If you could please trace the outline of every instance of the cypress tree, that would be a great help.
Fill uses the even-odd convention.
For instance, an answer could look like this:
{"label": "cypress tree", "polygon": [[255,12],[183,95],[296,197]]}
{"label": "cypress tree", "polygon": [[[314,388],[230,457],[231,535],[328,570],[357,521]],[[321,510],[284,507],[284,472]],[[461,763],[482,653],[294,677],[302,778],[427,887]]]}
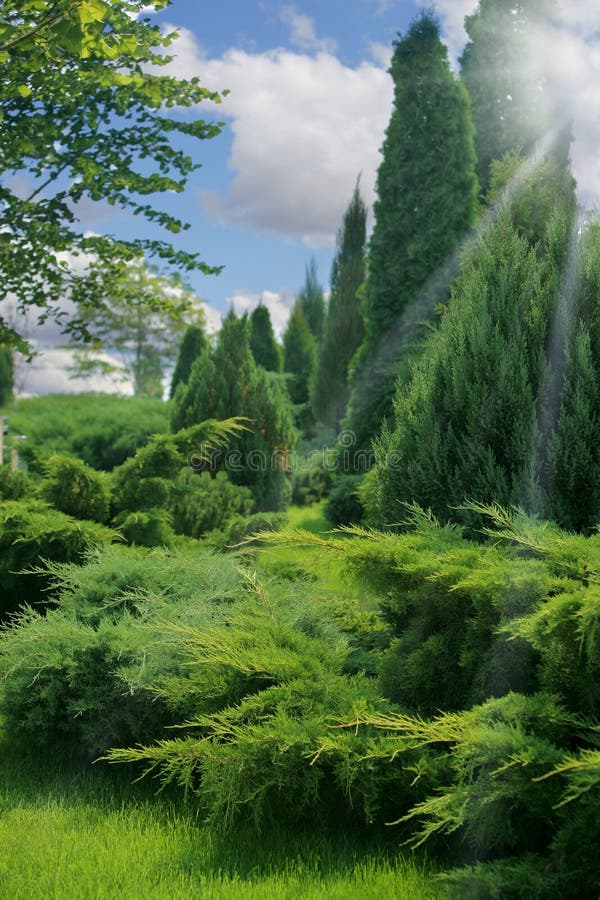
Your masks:
{"label": "cypress tree", "polygon": [[446,48],[440,38],[438,21],[428,12],[414,22],[405,37],[395,43],[391,71],[395,89],[394,104],[383,147],[383,157],[378,173],[374,231],[369,245],[368,272],[363,310],[365,319],[365,338],[352,365],[352,391],[346,425],[356,433],[358,448],[367,448],[385,416],[391,413],[395,381],[401,361],[419,338],[418,324],[428,317],[435,305],[446,298],[453,267],[456,248],[474,220],[477,190],[473,136],[467,93],[450,71]]}
{"label": "cypress tree", "polygon": [[396,429],[380,441],[377,452],[377,489],[381,518],[388,523],[402,519],[401,501],[416,501],[443,519],[460,516],[451,509],[468,500],[526,505],[535,492],[530,469],[538,436],[536,426],[536,398],[544,374],[543,355],[547,324],[552,310],[554,282],[526,240],[518,236],[506,215],[478,247],[474,258],[454,288],[452,299],[439,327],[428,342],[407,390],[398,392],[396,400]]}
{"label": "cypress tree", "polygon": [[[485,192],[489,183],[490,165],[494,159],[500,159],[508,152],[520,151],[527,158],[536,143],[560,123],[562,114],[549,94],[543,90],[543,73],[533,71],[539,54],[535,53],[530,42],[541,34],[539,30],[550,19],[556,8],[555,0],[481,0],[475,13],[466,17],[465,26],[469,39],[460,60],[462,78],[471,98],[480,184]],[[558,155],[563,163],[568,155],[569,140],[566,131],[558,143]]]}
{"label": "cypress tree", "polygon": [[185,384],[188,382],[192,366],[203,350],[206,346],[207,342],[202,328],[196,325],[188,327],[182,341],[172,378],[171,384],[170,395],[171,399],[174,397],[177,386],[181,383]]}
{"label": "cypress tree", "polygon": [[300,299],[294,306],[283,338],[284,352],[284,370],[288,377],[288,388],[291,401],[296,405],[307,404],[309,400],[311,385],[316,363],[316,344],[314,336],[307,322]]}
{"label": "cypress tree", "polygon": [[[511,206],[506,206],[473,250],[453,288],[452,297],[438,327],[427,342],[408,387],[399,386],[396,398],[396,428],[382,435],[378,445],[375,492],[383,522],[397,522],[402,516],[401,501],[416,501],[443,519],[463,517],[457,508],[467,500],[522,505],[536,512],[544,508],[543,471],[547,464],[547,444],[540,424],[547,415],[545,389],[549,383],[546,353],[554,317],[560,314],[560,287],[573,219],[574,203],[572,178],[564,172],[565,190],[547,198],[545,211],[546,233],[543,241],[534,240],[541,212],[536,201],[528,213],[521,197],[538,197],[527,182]],[[555,173],[556,162],[548,161],[541,169]],[[533,183],[541,177],[539,172],[532,176]]]}
{"label": "cypress tree", "polygon": [[307,267],[304,284],[298,296],[297,301],[304,315],[307,324],[318,344],[322,340],[326,313],[326,308],[323,290],[318,280],[316,263],[313,257]]}
{"label": "cypress tree", "polygon": [[11,348],[4,345],[0,345],[0,407],[10,402],[13,398],[14,374],[13,358]]}
{"label": "cypress tree", "polygon": [[580,321],[567,353],[565,379],[558,425],[550,450],[551,478],[551,493],[550,513],[563,528],[578,531],[584,530],[589,531],[600,523],[600,442],[598,438],[600,427],[600,392],[597,362],[593,356],[589,332],[585,324]]}
{"label": "cypress tree", "polygon": [[357,184],[337,236],[337,250],[332,265],[330,298],[327,311],[322,345],[319,349],[318,362],[313,392],[313,407],[315,416],[330,427],[337,428],[344,414],[349,397],[348,383],[349,365],[363,337],[363,322],[359,309],[358,291],[365,278],[366,208]]}
{"label": "cypress tree", "polygon": [[280,348],[276,340],[268,308],[260,302],[250,316],[251,331],[250,336],[250,346],[256,363],[262,366],[265,370],[280,373],[282,368],[282,357]]}
{"label": "cypress tree", "polygon": [[193,365],[188,383],[176,392],[172,422],[173,431],[199,423],[210,418],[225,419],[236,415],[249,418],[249,430],[230,442],[227,453],[217,461],[218,466],[226,469],[233,483],[247,485],[251,490],[258,510],[276,510],[284,508],[288,501],[291,491],[286,472],[285,456],[295,442],[295,433],[285,396],[279,387],[255,361],[250,348],[250,324],[246,315],[238,318],[231,311],[224,321],[214,349],[207,345]]}

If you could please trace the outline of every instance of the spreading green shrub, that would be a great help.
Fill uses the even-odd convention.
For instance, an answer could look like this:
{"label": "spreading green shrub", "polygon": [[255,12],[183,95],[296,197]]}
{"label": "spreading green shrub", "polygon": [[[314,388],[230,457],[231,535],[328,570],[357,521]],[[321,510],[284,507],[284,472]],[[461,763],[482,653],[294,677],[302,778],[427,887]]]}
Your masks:
{"label": "spreading green shrub", "polygon": [[54,596],[48,575],[38,569],[44,559],[61,562],[80,561],[90,549],[112,541],[117,537],[116,533],[101,525],[93,522],[82,522],[49,507],[40,500],[4,501],[0,514],[0,578],[2,586],[0,606],[0,616],[4,617],[25,604],[35,606],[51,601]]}
{"label": "spreading green shrub", "polygon": [[257,542],[250,540],[256,535],[266,532],[276,532],[284,528],[288,520],[287,513],[257,513],[247,516],[235,516],[224,531],[216,532],[210,536],[210,542],[217,549],[234,548],[243,543],[247,546],[254,546]]}
{"label": "spreading green shrub", "polygon": [[[47,576],[57,605],[45,615],[29,609],[20,614],[0,636],[0,709],[6,733],[43,757],[64,753],[89,760],[115,744],[150,740],[162,735],[165,726],[196,711],[194,702],[185,699],[190,672],[185,666],[180,674],[182,655],[175,642],[160,641],[148,625],[168,617],[171,623],[198,626],[223,617],[224,611],[243,590],[241,576],[226,558],[217,559],[206,553],[194,556],[162,550],[148,551],[107,546],[87,555],[85,566],[52,563]],[[167,700],[159,690],[162,681],[179,672],[179,700]]]}
{"label": "spreading green shrub", "polygon": [[246,487],[232,484],[225,472],[217,472],[214,478],[208,472],[195,473],[191,468],[185,468],[179,474],[172,485],[170,503],[170,508],[173,518],[173,527],[176,533],[198,538],[210,531],[223,529],[235,516],[245,516],[251,513],[253,506],[252,492]]}
{"label": "spreading green shrub", "polygon": [[323,499],[329,492],[333,483],[333,474],[323,461],[319,461],[307,466],[301,465],[292,473],[292,491],[291,500],[293,504],[301,506],[315,503]]}
{"label": "spreading green shrub", "polygon": [[8,465],[0,465],[0,499],[5,500],[20,500],[33,490],[32,480],[27,472],[19,470],[13,472]]}
{"label": "spreading green shrub", "polygon": [[107,477],[103,473],[99,473],[76,458],[55,454],[47,459],[43,465],[43,479],[38,489],[43,500],[56,509],[78,519],[86,519],[105,523],[109,517],[110,503],[110,488]]}

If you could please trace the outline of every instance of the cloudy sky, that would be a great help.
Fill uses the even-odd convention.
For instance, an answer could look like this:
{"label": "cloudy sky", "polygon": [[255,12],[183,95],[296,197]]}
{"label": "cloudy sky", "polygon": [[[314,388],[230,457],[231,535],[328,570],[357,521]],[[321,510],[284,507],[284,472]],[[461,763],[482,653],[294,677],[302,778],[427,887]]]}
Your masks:
{"label": "cloudy sky", "polygon": [[[281,331],[311,255],[315,256],[321,281],[327,286],[336,231],[359,174],[366,201],[372,202],[380,148],[391,109],[392,83],[387,71],[393,40],[430,0],[299,0],[293,4],[268,0],[220,0],[209,4],[198,0],[173,0],[171,7],[152,18],[166,29],[178,28],[181,37],[172,50],[174,72],[186,77],[197,75],[208,88],[231,91],[220,107],[200,106],[197,114],[226,123],[220,137],[189,147],[203,167],[194,174],[184,196],[170,196],[161,202],[192,225],[178,240],[178,246],[200,252],[208,263],[225,266],[220,276],[192,278],[192,286],[210,306],[210,324],[218,325],[218,313],[233,304],[237,311],[251,310],[260,298],[269,306],[276,328]],[[589,206],[600,202],[600,0],[561,0],[560,16],[551,29],[537,37],[531,51],[556,87],[567,95],[575,125],[574,165],[582,200]],[[453,61],[464,45],[463,17],[474,10],[478,0],[438,0],[437,9]],[[97,204],[87,203],[80,211],[83,227],[99,231],[109,230],[125,236],[140,228],[140,218],[128,220]]]}

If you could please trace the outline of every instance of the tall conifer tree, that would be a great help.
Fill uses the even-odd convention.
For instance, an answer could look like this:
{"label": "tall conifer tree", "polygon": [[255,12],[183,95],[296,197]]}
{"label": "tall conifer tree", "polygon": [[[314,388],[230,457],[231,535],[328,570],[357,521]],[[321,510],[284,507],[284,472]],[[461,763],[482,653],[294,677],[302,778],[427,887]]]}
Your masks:
{"label": "tall conifer tree", "polygon": [[322,287],[318,280],[316,263],[313,257],[306,268],[304,284],[296,299],[304,315],[305,320],[317,343],[322,340],[326,313],[326,306]]}
{"label": "tall conifer tree", "polygon": [[364,332],[362,317],[359,310],[358,290],[365,278],[365,253],[367,212],[357,184],[337,237],[337,251],[333,261],[331,277],[331,289],[325,324],[323,341],[319,351],[313,394],[313,406],[316,417],[329,426],[337,428],[344,414],[349,397],[348,382],[350,361],[358,348]]}
{"label": "tall conifer tree", "polygon": [[181,383],[185,384],[188,382],[192,366],[207,344],[206,338],[202,329],[198,326],[192,325],[187,329],[182,341],[172,378],[170,393],[170,397],[173,398],[178,385]]}
{"label": "tall conifer tree", "polygon": [[276,340],[268,308],[260,302],[250,316],[250,346],[256,363],[268,371],[281,372],[282,364],[282,356],[280,348]]}
{"label": "tall conifer tree", "polygon": [[[556,9],[556,0],[480,0],[478,10],[466,17],[465,26],[469,39],[460,61],[462,78],[470,95],[475,134],[475,143],[478,161],[478,175],[483,192],[488,188],[491,161],[501,159],[505,154],[518,151],[526,158],[539,140],[560,126],[561,113],[545,84],[542,55],[537,50],[543,37],[543,29]],[[567,160],[569,144],[568,128],[564,129],[557,141],[557,154],[562,162]]]}
{"label": "tall conifer tree", "polygon": [[312,381],[316,364],[316,344],[314,336],[306,320],[301,302],[297,301],[292,311],[284,336],[284,372],[289,375],[288,384],[290,398],[295,405],[307,404],[309,400]]}
{"label": "tall conifer tree", "polygon": [[395,382],[400,362],[418,336],[418,323],[427,318],[436,304],[446,298],[454,251],[474,220],[477,190],[473,136],[467,92],[450,71],[446,48],[440,38],[438,21],[428,12],[414,22],[406,35],[395,43],[391,71],[395,89],[394,104],[383,147],[383,157],[378,173],[374,231],[369,245],[368,272],[364,304],[365,338],[352,366],[352,392],[346,424],[356,433],[359,448],[369,446],[384,417],[390,415]]}
{"label": "tall conifer tree", "polygon": [[176,393],[172,425],[174,431],[197,424],[209,418],[224,419],[234,416],[247,416],[249,430],[230,442],[229,449],[233,453],[223,461],[232,481],[250,487],[258,509],[266,510],[281,509],[287,504],[291,491],[285,468],[285,454],[292,447],[296,437],[285,396],[278,385],[271,382],[266,372],[256,364],[250,348],[250,327],[247,315],[237,318],[231,311],[225,319],[214,348],[207,346],[193,365],[188,384]]}

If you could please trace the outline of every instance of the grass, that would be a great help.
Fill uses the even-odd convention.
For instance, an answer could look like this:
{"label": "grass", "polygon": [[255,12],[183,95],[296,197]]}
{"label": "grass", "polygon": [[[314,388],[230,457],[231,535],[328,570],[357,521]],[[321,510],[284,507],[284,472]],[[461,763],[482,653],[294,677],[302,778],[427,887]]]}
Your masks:
{"label": "grass", "polygon": [[74,773],[51,763],[45,768],[30,762],[24,764],[10,748],[0,747],[0,897],[15,900],[92,900],[158,900],[196,897],[247,900],[338,898],[342,900],[404,898],[428,900],[439,895],[436,881],[418,860],[402,856],[393,843],[377,849],[358,835],[321,835],[312,833],[240,834],[227,841],[215,835],[200,822],[196,808],[185,800],[151,795],[147,785],[129,785],[123,777],[97,769]]}

